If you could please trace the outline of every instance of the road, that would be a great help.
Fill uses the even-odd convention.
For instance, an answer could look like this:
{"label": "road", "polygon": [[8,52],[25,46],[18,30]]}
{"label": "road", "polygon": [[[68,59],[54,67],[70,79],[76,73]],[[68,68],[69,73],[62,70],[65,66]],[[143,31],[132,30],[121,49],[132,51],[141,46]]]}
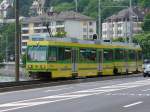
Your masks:
{"label": "road", "polygon": [[150,112],[150,78],[145,78],[141,77],[134,77],[119,79],[92,82],[73,84],[57,86],[41,88],[25,90],[17,91],[12,92],[0,93],[0,112]]}

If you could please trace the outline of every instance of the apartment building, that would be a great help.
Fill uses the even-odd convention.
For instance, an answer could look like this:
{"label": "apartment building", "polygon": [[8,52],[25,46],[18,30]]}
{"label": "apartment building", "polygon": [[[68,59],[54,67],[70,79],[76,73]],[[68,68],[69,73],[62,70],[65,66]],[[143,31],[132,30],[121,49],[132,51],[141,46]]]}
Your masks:
{"label": "apartment building", "polygon": [[[112,40],[110,39],[121,38],[127,38],[134,35],[142,32],[142,28],[141,24],[142,25],[145,14],[149,11],[148,10],[142,9],[135,7],[133,8],[132,9],[132,14],[130,10],[131,9],[126,9],[122,10],[116,14],[111,16],[112,17],[108,17],[102,24],[102,36],[104,39],[108,39]],[[131,13],[131,17],[130,19],[130,15]],[[129,21],[132,20],[131,22]]]}
{"label": "apartment building", "polygon": [[[28,41],[30,37],[36,37],[49,38],[51,37],[49,36],[55,37],[56,36],[58,32],[65,32],[65,35],[61,38],[76,38],[81,39],[88,40],[92,39],[94,34],[96,34],[96,20],[92,18],[81,14],[73,11],[64,11],[66,12],[56,13],[50,13],[41,15],[34,17],[26,18],[22,21],[22,25],[21,32],[22,30],[21,39],[21,48],[22,54],[24,53],[26,48],[27,42]],[[49,33],[47,29],[47,25],[48,25],[49,31]],[[50,32],[50,36],[49,35]]]}

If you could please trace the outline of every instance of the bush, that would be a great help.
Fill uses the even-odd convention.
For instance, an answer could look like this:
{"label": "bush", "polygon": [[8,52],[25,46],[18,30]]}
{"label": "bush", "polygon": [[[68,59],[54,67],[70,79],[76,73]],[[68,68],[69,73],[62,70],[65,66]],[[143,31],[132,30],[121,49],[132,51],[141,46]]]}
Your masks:
{"label": "bush", "polygon": [[22,59],[23,67],[27,66],[26,65],[26,54],[24,54],[22,55]]}
{"label": "bush", "polygon": [[4,58],[4,57],[0,52],[0,68],[4,66],[3,62]]}

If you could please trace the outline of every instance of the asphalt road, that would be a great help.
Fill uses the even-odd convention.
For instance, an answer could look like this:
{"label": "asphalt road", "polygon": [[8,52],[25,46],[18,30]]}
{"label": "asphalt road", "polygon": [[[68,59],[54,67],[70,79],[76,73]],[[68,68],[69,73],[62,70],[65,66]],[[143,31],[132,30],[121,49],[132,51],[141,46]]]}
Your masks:
{"label": "asphalt road", "polygon": [[57,86],[42,88],[26,90],[17,91],[4,93],[0,93],[0,112],[150,112],[150,78],[136,77],[130,77],[132,78],[117,79],[101,81],[92,82],[75,84],[71,84],[67,85]]}

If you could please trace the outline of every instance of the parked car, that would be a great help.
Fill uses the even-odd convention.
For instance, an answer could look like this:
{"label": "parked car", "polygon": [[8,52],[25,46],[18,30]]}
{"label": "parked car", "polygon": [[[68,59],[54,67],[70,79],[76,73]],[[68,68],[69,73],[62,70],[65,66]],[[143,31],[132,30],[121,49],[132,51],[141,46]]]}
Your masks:
{"label": "parked car", "polygon": [[150,60],[144,60],[143,68],[144,70],[143,71],[143,75],[144,77],[149,76],[150,78]]}

